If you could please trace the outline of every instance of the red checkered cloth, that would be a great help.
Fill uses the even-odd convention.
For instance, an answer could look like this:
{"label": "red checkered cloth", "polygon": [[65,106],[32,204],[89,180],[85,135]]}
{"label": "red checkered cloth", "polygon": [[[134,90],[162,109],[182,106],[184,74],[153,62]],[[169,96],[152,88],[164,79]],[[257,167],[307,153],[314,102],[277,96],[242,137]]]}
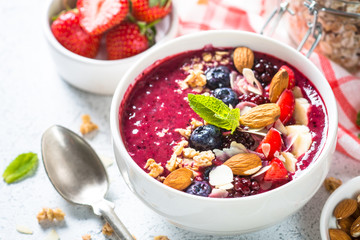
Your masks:
{"label": "red checkered cloth", "polygon": [[[178,8],[180,22],[180,29],[179,34],[182,35],[194,32],[206,30],[227,29],[246,30],[244,31],[258,32],[264,21],[265,17],[274,7],[276,3],[270,1],[260,0],[254,0],[250,1],[240,0],[174,0]],[[310,59],[323,73],[333,90],[338,104],[339,120],[339,127],[337,143],[337,150],[355,159],[360,160],[360,140],[358,137],[360,130],[356,125],[357,112],[360,111],[360,78],[349,73],[345,70],[325,57],[319,54],[313,53]],[[279,37],[276,39],[281,39],[286,43],[290,43],[287,37]]]}

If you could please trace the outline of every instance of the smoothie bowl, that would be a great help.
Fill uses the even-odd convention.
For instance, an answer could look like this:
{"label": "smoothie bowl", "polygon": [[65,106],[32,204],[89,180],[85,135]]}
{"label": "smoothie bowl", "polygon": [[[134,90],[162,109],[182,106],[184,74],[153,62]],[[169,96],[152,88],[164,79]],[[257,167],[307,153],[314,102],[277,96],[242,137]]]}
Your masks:
{"label": "smoothie bowl", "polygon": [[174,40],[152,51],[131,68],[119,83],[112,102],[110,120],[115,154],[120,171],[131,190],[149,207],[176,225],[189,230],[214,234],[235,234],[258,230],[278,222],[301,208],[315,193],[327,174],[336,143],[337,121],[336,103],[330,87],[323,76],[309,60],[291,48],[268,38],[250,33],[235,31],[209,31],[186,36]]}

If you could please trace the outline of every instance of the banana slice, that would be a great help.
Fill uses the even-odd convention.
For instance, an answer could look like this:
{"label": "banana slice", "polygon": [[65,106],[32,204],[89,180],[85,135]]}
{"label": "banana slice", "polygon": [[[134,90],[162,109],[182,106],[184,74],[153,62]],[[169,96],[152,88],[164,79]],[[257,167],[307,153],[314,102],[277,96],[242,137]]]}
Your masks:
{"label": "banana slice", "polygon": [[308,127],[303,125],[290,125],[285,127],[287,130],[288,134],[287,138],[287,142],[291,144],[288,145],[292,145],[292,149],[291,153],[297,158],[303,154],[307,151],[308,151],[312,143],[312,136]]}
{"label": "banana slice", "polygon": [[296,169],[297,158],[295,158],[295,157],[292,153],[288,152],[282,152],[281,154],[285,159],[285,164],[284,162],[285,167],[289,172],[294,173]]}
{"label": "banana slice", "polygon": [[296,124],[307,125],[308,125],[309,120],[308,119],[308,113],[310,106],[310,105],[307,99],[303,98],[296,98],[295,101],[295,109],[293,114],[295,121],[296,119]]}

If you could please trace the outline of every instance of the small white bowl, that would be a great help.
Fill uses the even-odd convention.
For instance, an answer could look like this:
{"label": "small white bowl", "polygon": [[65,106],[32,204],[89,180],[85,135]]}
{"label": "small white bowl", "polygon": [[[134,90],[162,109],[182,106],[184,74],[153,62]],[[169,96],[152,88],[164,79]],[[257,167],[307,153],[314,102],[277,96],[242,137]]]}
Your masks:
{"label": "small white bowl", "polygon": [[[292,48],[273,39],[256,34],[247,32],[226,30],[207,31],[180,37],[168,42],[157,48],[149,51],[147,55],[135,64],[123,77],[115,91],[110,112],[110,122],[114,151],[118,166],[126,183],[139,199],[150,208],[177,226],[188,230],[210,234],[220,234],[224,235],[239,234],[259,230],[279,222],[297,211],[310,200],[322,184],[328,172],[335,149],[337,133],[338,117],[335,98],[329,84],[323,75],[311,61]],[[288,183],[271,191],[252,196],[242,198],[224,199],[209,198],[196,196],[173,189],[159,182],[151,177],[137,165],[128,153],[124,145],[119,126],[119,107],[128,88],[142,71],[159,59],[189,50],[202,49],[206,44],[211,44],[216,47],[229,47],[246,46],[253,50],[275,56],[291,64],[311,80],[321,95],[327,109],[327,115],[329,123],[327,129],[327,138],[316,160],[295,179]]]}
{"label": "small white bowl", "polygon": [[320,232],[322,240],[330,240],[328,232],[330,228],[337,228],[336,223],[336,219],[333,215],[333,212],[337,204],[344,199],[349,198],[355,199],[360,193],[360,176],[353,178],[342,185],[331,194],[323,207],[320,219]]}
{"label": "small white bowl", "polygon": [[[118,83],[125,73],[134,63],[145,55],[148,50],[129,58],[117,60],[106,60],[86,58],[70,51],[65,48],[56,40],[51,31],[50,25],[51,23],[51,17],[57,14],[66,8],[63,5],[63,0],[49,0],[44,12],[43,20],[43,30],[58,73],[63,79],[72,85],[82,90],[98,94],[108,95],[112,95],[114,92]],[[149,49],[151,49],[170,39],[176,37],[178,26],[178,18],[175,4],[173,4],[173,11],[156,26],[157,34],[156,38],[157,43]],[[75,6],[75,0],[69,0],[68,3],[71,6]]]}

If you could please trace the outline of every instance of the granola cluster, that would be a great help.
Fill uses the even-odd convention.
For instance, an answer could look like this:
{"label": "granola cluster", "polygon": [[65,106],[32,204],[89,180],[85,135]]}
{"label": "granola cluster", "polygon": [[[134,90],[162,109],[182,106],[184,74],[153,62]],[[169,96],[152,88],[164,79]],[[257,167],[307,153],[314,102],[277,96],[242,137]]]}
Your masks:
{"label": "granola cluster", "polygon": [[164,172],[164,168],[161,165],[161,163],[156,163],[154,159],[151,158],[147,160],[145,167],[145,169],[148,169],[150,171],[149,174],[151,177],[156,178]]}
{"label": "granola cluster", "polygon": [[[191,135],[192,131],[198,127],[204,125],[204,123],[195,119],[192,119],[189,126],[185,129],[176,129],[175,131],[183,136],[183,140],[177,143],[173,148],[173,153],[170,158],[167,162],[165,166],[168,171],[172,172],[179,168],[187,168],[194,171],[197,171],[201,168],[211,166],[212,162],[215,158],[215,154],[211,151],[198,151],[190,147],[189,148],[189,143],[187,140]],[[145,169],[150,170],[148,174],[152,177],[162,181],[166,178],[160,175],[164,173],[164,169],[161,164],[162,163],[157,163],[153,158],[149,158],[146,163],[144,167]]]}
{"label": "granola cluster", "polygon": [[53,209],[49,208],[43,208],[37,215],[38,222],[44,221],[46,220],[51,221],[51,222],[55,220],[60,221],[64,220],[65,214],[61,209],[57,208]]}
{"label": "granola cluster", "polygon": [[214,54],[210,52],[205,52],[202,54],[202,58],[196,57],[192,58],[191,64],[187,64],[183,66],[182,70],[189,74],[184,80],[179,80],[177,81],[180,87],[178,91],[180,94],[184,90],[190,88],[194,91],[200,93],[204,92],[207,93],[210,91],[206,89],[206,77],[203,69],[210,67],[215,67],[219,65],[226,65],[230,63],[231,59],[231,55],[229,51],[216,51]]}
{"label": "granola cluster", "polygon": [[90,234],[86,234],[82,236],[82,240],[91,240],[91,235]]}
{"label": "granola cluster", "polygon": [[111,236],[112,235],[114,231],[113,229],[107,221],[103,226],[102,231],[103,234],[109,236]]}
{"label": "granola cluster", "polygon": [[98,126],[94,123],[91,120],[90,116],[87,114],[86,114],[82,116],[82,123],[80,127],[80,132],[84,135],[98,129]]}
{"label": "granola cluster", "polygon": [[200,126],[202,126],[205,124],[201,121],[199,121],[195,119],[192,119],[189,126],[186,128],[184,129],[178,128],[174,130],[177,132],[186,139],[189,139],[193,130]]}

